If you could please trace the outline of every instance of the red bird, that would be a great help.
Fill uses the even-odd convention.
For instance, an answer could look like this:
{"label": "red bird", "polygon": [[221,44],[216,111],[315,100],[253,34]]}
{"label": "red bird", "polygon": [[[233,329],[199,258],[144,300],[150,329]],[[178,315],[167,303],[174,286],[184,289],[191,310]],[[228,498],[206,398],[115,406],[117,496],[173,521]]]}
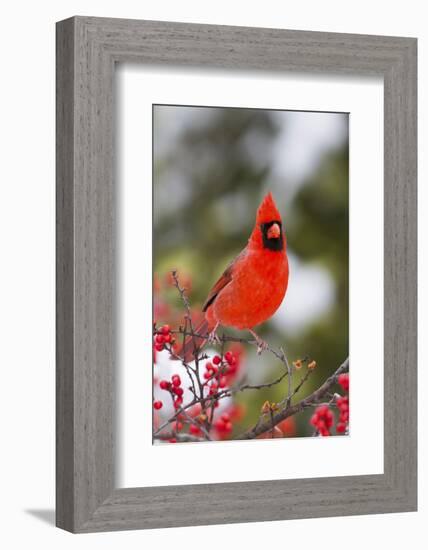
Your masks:
{"label": "red bird", "polygon": [[199,334],[207,334],[207,339],[189,336],[179,354],[186,362],[192,361],[196,352],[208,341],[213,342],[218,340],[216,333],[219,325],[227,326],[249,331],[257,341],[259,353],[267,346],[252,329],[269,319],[276,311],[282,302],[286,292],[289,278],[289,269],[286,251],[286,239],[283,231],[281,217],[270,192],[262,202],[257,211],[256,222],[247,245],[242,251],[230,264],[212,288],[203,306],[205,319],[195,332]]}

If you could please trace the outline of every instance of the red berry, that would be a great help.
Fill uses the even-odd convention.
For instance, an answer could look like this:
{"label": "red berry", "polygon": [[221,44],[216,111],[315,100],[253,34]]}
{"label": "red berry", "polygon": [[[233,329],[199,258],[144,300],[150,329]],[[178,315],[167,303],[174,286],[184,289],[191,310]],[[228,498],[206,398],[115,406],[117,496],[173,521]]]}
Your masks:
{"label": "red berry", "polygon": [[159,343],[156,343],[155,345],[155,349],[158,351],[162,351],[164,349],[164,345]]}
{"label": "red berry", "polygon": [[160,334],[157,334],[155,337],[155,342],[161,344],[163,344],[165,340],[164,335]]}
{"label": "red berry", "polygon": [[167,334],[163,336],[165,344],[166,343],[170,343],[172,339],[172,338],[171,334]]}
{"label": "red berry", "polygon": [[224,413],[215,423],[214,425],[217,431],[221,433],[229,433],[232,431],[233,427],[232,423],[230,421],[230,416],[226,413]]}
{"label": "red berry", "polygon": [[189,432],[194,435],[196,435],[200,434],[200,428],[196,425],[195,424],[191,424],[189,428]]}
{"label": "red berry", "polygon": [[177,439],[175,438],[171,438],[167,441],[170,443],[177,443]]}
{"label": "red berry", "polygon": [[223,431],[224,426],[224,422],[220,419],[216,421],[214,425],[217,430],[219,431]]}
{"label": "red berry", "polygon": [[231,351],[227,351],[224,356],[225,359],[229,364],[233,358],[233,355]]}
{"label": "red berry", "polygon": [[207,380],[210,379],[212,375],[211,374],[209,371],[205,371],[203,376],[205,376],[203,377]]}
{"label": "red berry", "polygon": [[221,357],[217,355],[215,356],[214,357],[212,361],[215,365],[219,365],[221,362]]}
{"label": "red berry", "polygon": [[237,366],[232,364],[229,364],[226,371],[228,375],[232,375],[236,373],[237,369]]}
{"label": "red berry", "polygon": [[174,400],[174,408],[177,409],[181,406],[183,402],[183,398],[179,396]]}
{"label": "red berry", "polygon": [[224,377],[220,377],[219,382],[219,387],[221,388],[225,388],[227,385],[227,381],[226,377],[222,376]]}
{"label": "red berry", "polygon": [[344,433],[346,430],[346,424],[343,422],[338,422],[336,426],[336,432],[339,433]]}
{"label": "red berry", "polygon": [[228,433],[232,431],[233,427],[231,422],[227,422],[225,423],[224,424],[224,431]]}
{"label": "red berry", "polygon": [[177,396],[181,397],[183,395],[184,391],[181,387],[175,387],[174,386],[173,391]]}
{"label": "red berry", "polygon": [[343,403],[339,408],[340,412],[343,413],[347,413],[349,410],[349,406],[345,403]]}
{"label": "red berry", "polygon": [[163,390],[169,390],[170,386],[170,384],[169,382],[165,380],[161,380],[159,384],[160,388]]}
{"label": "red berry", "polygon": [[154,401],[153,406],[155,410],[160,410],[163,406],[163,405],[162,401],[157,400],[159,401]]}
{"label": "red berry", "polygon": [[175,374],[176,375],[173,375],[171,379],[172,383],[175,387],[177,387],[181,385],[181,380],[179,375]]}
{"label": "red berry", "polygon": [[213,380],[209,387],[209,395],[213,395],[216,394],[218,388],[218,384],[214,381]]}
{"label": "red berry", "polygon": [[317,424],[317,428],[320,432],[321,431],[325,429],[326,429],[326,424],[324,420],[323,419],[319,419]]}
{"label": "red berry", "polygon": [[317,407],[317,411],[320,416],[325,416],[328,410],[328,406],[324,405]]}
{"label": "red berry", "polygon": [[165,335],[169,333],[170,331],[170,326],[168,325],[164,325],[164,326],[160,328],[160,332]]}
{"label": "red berry", "polygon": [[319,420],[319,417],[317,413],[316,413],[314,414],[313,414],[310,420],[310,423],[314,426],[316,426]]}
{"label": "red berry", "polygon": [[183,429],[183,423],[178,421],[177,420],[175,428],[177,432],[178,431],[179,431]]}
{"label": "red berry", "polygon": [[341,373],[338,378],[338,382],[342,387],[345,390],[343,391],[348,391],[349,389],[349,374],[347,373]]}

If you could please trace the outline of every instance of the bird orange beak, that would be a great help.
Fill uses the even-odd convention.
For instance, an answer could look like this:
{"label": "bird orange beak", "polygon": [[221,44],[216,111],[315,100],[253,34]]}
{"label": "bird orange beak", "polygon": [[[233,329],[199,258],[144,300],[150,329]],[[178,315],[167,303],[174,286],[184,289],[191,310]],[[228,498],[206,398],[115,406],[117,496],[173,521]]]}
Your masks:
{"label": "bird orange beak", "polygon": [[275,223],[268,229],[267,234],[267,238],[270,239],[275,239],[279,238],[281,233],[280,226],[276,223]]}

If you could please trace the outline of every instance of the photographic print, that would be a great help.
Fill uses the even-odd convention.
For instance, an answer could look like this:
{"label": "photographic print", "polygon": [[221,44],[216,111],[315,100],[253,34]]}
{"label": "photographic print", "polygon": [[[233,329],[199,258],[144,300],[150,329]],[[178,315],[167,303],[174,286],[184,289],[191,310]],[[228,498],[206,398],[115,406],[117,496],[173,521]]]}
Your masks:
{"label": "photographic print", "polygon": [[[417,42],[414,38],[333,33],[304,31],[84,17],[72,17],[57,23],[56,274],[56,525],[71,532],[99,532],[411,511],[417,510],[417,287],[416,283],[417,201]],[[352,356],[352,385],[349,376],[349,352]]]}
{"label": "photographic print", "polygon": [[345,436],[350,433],[349,396],[349,240],[348,113],[318,112],[175,105],[153,105],[153,444],[229,441],[256,439]]}

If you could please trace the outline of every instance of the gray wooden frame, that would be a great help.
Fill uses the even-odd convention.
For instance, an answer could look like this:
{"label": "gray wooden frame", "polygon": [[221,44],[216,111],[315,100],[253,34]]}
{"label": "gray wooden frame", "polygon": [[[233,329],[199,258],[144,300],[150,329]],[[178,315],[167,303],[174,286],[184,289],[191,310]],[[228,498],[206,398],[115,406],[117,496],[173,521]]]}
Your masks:
{"label": "gray wooden frame", "polygon": [[[73,18],[57,23],[57,526],[73,532],[83,532],[258,521],[417,510],[416,356],[416,162],[417,158],[416,115],[416,39],[410,38],[343,34],[80,17]],[[183,486],[118,489],[114,486],[115,435],[114,430],[115,296],[115,226],[114,149],[114,70],[116,61],[258,71],[331,72],[356,75],[379,75],[384,78],[385,284],[384,474],[378,475]]]}

